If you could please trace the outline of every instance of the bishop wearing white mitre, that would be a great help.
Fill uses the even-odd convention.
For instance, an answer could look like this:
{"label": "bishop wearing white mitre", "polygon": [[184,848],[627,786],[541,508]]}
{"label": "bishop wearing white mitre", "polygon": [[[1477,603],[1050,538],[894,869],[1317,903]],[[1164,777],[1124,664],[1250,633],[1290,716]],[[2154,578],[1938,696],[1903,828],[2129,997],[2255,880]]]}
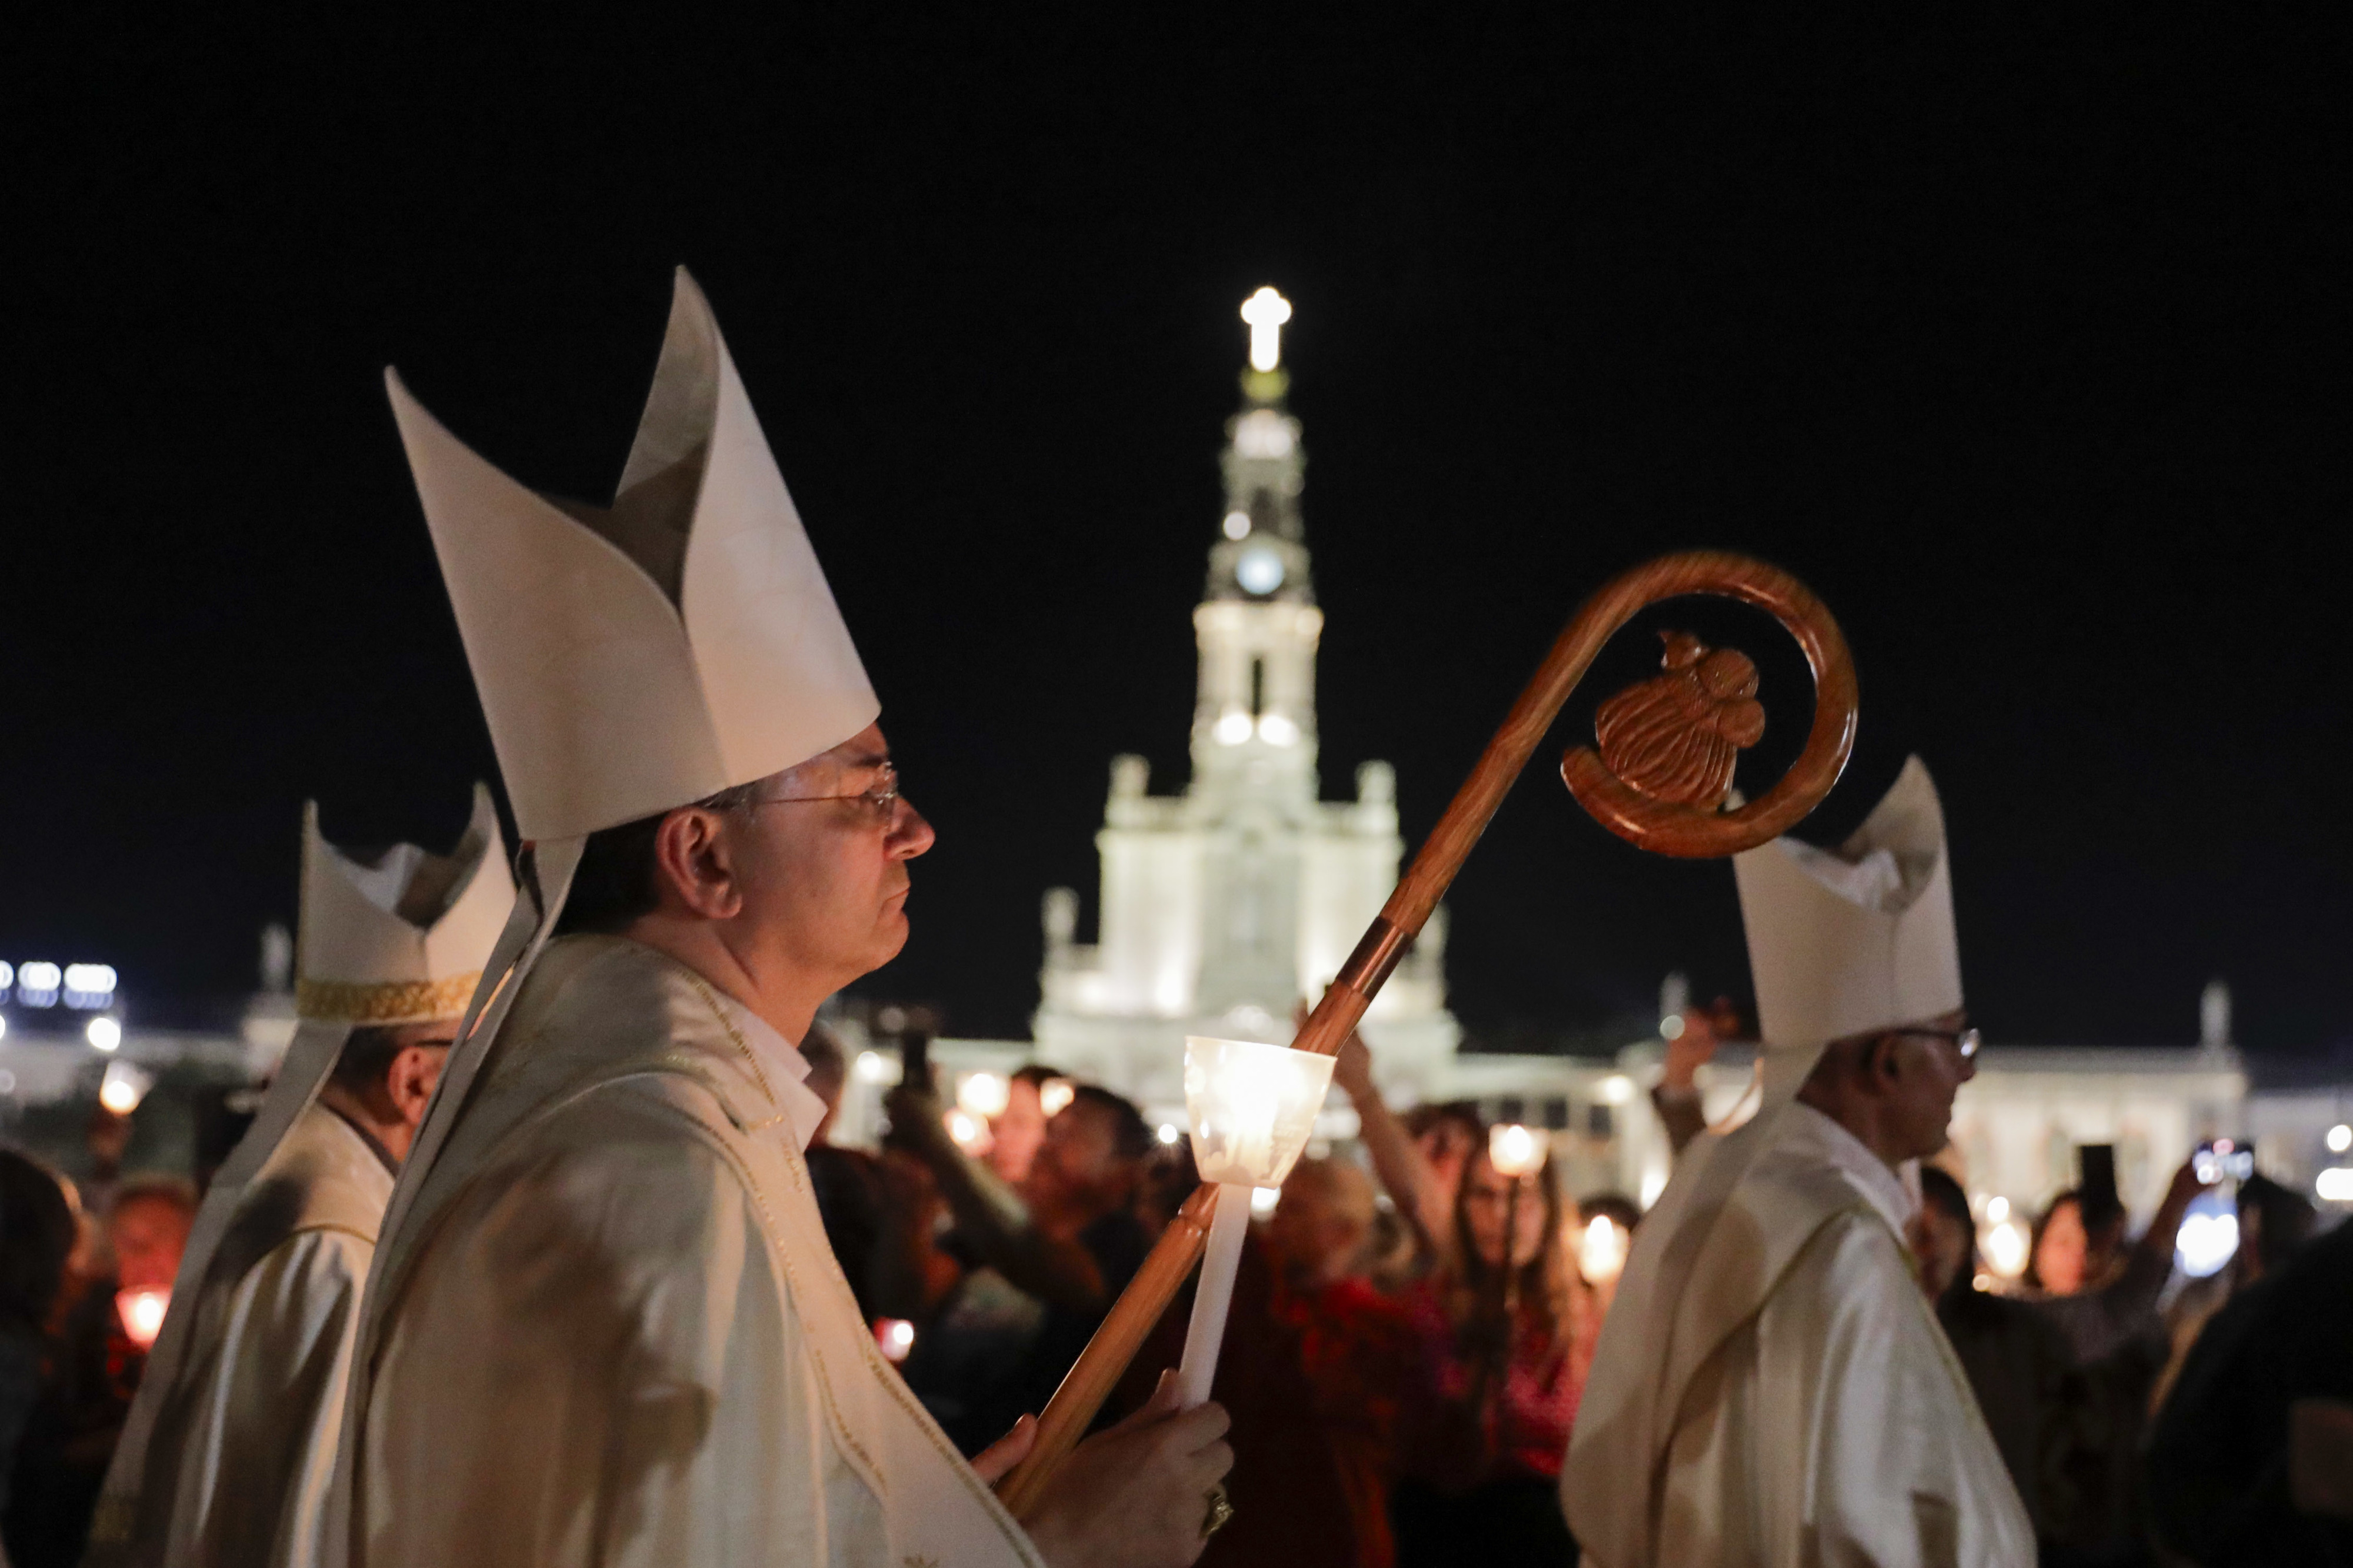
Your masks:
{"label": "bishop wearing white mitre", "polygon": [[336,1544],[364,1567],[566,1563],[1184,1564],[1198,1554],[1207,1495],[1231,1459],[1217,1407],[1176,1413],[1172,1386],[1131,1422],[1079,1447],[1029,1519],[1012,1519],[989,1487],[1029,1445],[1032,1422],[968,1465],[884,1362],[826,1241],[802,1152],[824,1111],[796,1046],[823,998],[895,955],[907,936],[908,865],[934,835],[898,791],[871,688],[707,304],[681,270],[650,395],[611,509],[554,503],[515,483],[457,440],[392,377],[390,395],[520,826],[531,847],[523,897],[491,963],[483,1015],[459,1043],[396,1194],[369,1296],[337,1489]]}
{"label": "bishop wearing white mitre", "polygon": [[1913,1163],[1943,1148],[1956,1089],[1972,1076],[1977,1036],[1966,1028],[1941,807],[1927,772],[1915,757],[1858,832],[1834,852],[1781,838],[1735,861],[1764,1044],[1763,1104],[1745,1127],[1695,1141],[1642,1226],[1599,1344],[1561,1480],[1565,1512],[1590,1563],[1609,1568],[1662,1565],[1961,1564],[2021,1568],[2035,1560],[2031,1527],[1965,1378],[1913,1274],[1903,1231],[1914,1204]]}
{"label": "bishop wearing white mitre", "polygon": [[320,1562],[328,1491],[364,1288],[397,1167],[421,1119],[466,1005],[515,899],[490,793],[477,785],[472,821],[455,850],[445,858],[406,844],[366,854],[341,852],[321,837],[315,804],[304,811],[295,1033],[255,1121],[208,1191],[183,1259],[171,1306],[110,1468],[88,1559],[93,1564],[304,1568]]}

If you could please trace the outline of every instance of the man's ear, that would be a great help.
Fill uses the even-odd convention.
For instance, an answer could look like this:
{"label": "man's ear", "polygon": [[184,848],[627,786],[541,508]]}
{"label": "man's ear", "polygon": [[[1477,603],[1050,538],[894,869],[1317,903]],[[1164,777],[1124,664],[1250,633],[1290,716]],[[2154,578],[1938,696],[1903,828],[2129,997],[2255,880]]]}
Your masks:
{"label": "man's ear", "polygon": [[656,892],[662,906],[681,905],[688,912],[703,919],[729,919],[740,912],[744,898],[726,814],[702,807],[685,807],[667,814],[657,829],[654,843]]}
{"label": "man's ear", "polygon": [[385,1080],[385,1092],[400,1120],[414,1127],[420,1126],[448,1051],[445,1045],[411,1045],[396,1053]]}
{"label": "man's ear", "polygon": [[1901,1043],[1898,1036],[1882,1035],[1873,1038],[1865,1047],[1862,1061],[1863,1075],[1874,1089],[1894,1087],[1901,1075],[1901,1066],[1898,1057]]}

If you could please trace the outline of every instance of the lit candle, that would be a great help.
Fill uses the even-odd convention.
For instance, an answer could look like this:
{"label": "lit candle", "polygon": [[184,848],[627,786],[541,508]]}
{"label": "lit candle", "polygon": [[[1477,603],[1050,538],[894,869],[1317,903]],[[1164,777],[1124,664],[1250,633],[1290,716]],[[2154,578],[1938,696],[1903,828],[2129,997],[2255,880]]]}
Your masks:
{"label": "lit candle", "polygon": [[1180,1405],[1188,1408],[1206,1401],[1212,1384],[1253,1190],[1279,1188],[1304,1148],[1330,1085],[1335,1060],[1331,1057],[1259,1043],[1187,1037],[1185,1079],[1196,1162],[1203,1177],[1219,1187],[1179,1373]]}
{"label": "lit candle", "polygon": [[151,1349],[165,1319],[172,1293],[168,1289],[121,1289],[118,1294],[117,1307],[127,1337],[142,1350]]}
{"label": "lit candle", "polygon": [[967,1074],[957,1089],[957,1103],[964,1110],[976,1117],[992,1121],[1004,1113],[1009,1104],[1010,1086],[1008,1079],[996,1073],[983,1071]]}

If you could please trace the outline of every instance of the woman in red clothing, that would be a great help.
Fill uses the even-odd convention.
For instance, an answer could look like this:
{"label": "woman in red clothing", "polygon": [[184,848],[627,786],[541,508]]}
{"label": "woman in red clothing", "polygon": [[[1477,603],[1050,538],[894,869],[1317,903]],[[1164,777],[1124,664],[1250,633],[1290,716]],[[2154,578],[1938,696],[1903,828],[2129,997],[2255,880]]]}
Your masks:
{"label": "woman in red clothing", "polygon": [[[1392,1493],[1398,1568],[1441,1563],[1573,1563],[1577,1552],[1557,1506],[1557,1479],[1591,1352],[1594,1304],[1564,1245],[1561,1206],[1551,1163],[1522,1183],[1517,1203],[1481,1147],[1463,1173],[1440,1267],[1400,1299],[1420,1344],[1420,1389],[1412,1405],[1404,1475]],[[1506,1258],[1507,1213],[1514,1220]]]}

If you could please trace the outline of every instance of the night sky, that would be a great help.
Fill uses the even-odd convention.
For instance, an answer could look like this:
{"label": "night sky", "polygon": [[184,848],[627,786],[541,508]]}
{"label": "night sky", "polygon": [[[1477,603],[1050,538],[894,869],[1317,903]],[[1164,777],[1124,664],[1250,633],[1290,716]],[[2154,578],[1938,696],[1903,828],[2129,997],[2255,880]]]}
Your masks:
{"label": "night sky", "polygon": [[[1097,826],[1113,753],[1143,752],[1163,793],[1185,778],[1196,602],[1222,501],[1215,461],[1246,346],[1238,301],[1271,281],[1297,307],[1284,346],[1310,459],[1304,511],[1327,626],[1319,671],[1324,778],[1339,796],[1361,759],[1394,760],[1409,844],[1419,841],[1561,622],[1609,574],[1667,548],[1735,547],[1794,569],[1841,617],[1862,673],[1856,761],[1808,835],[1843,834],[1917,750],[1945,793],[1969,1003],[1997,1043],[2189,1044],[2205,981],[2229,978],[2248,1047],[2312,1058],[2352,1041],[2353,838],[2340,552],[2348,520],[2347,14],[2213,13],[2184,24],[2119,8],[2004,23],[1880,8],[1789,21],[1595,20],[1561,6],[1451,7],[1378,25],[1271,8],[1092,6],[1015,26],[994,9],[737,30],[678,19],[428,32],[404,17],[332,36],[202,16],[192,29],[16,37],[6,100],[9,289],[0,957],[113,962],[137,1018],[192,1017],[251,985],[259,925],[293,915],[299,803],[318,796],[332,838],[448,843],[494,760],[379,380],[390,362],[458,434],[529,484],[604,500],[619,474],[681,261],[704,284],[875,681],[912,795],[941,833],[916,875],[912,946],[868,991],[944,1003],[953,1033],[1026,1033],[1045,887],[1080,887],[1092,928]],[[1654,667],[1656,639],[1630,632],[1501,815],[1451,895],[1453,1005],[1482,1040],[1588,1037],[1644,1015],[1671,967],[1706,996],[1748,986],[1729,869],[1642,857],[1582,816],[1544,760],[1587,731],[1592,700]],[[1764,625],[1707,611],[1670,620],[1736,634],[1763,659],[1775,731],[1744,780],[1754,792],[1806,724],[1804,668]]]}

